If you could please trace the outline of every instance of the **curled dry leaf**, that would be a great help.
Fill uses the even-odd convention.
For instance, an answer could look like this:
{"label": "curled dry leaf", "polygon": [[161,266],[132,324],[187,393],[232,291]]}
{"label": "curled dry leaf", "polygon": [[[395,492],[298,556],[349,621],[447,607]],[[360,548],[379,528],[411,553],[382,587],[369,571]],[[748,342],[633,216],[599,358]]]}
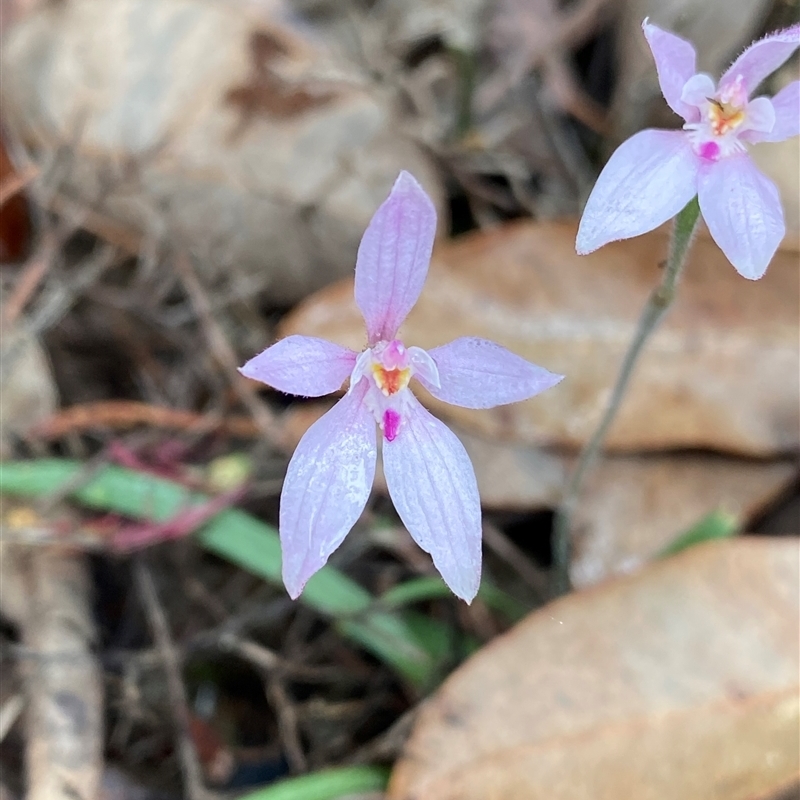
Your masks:
{"label": "curled dry leaf", "polygon": [[[404,325],[403,340],[428,349],[459,336],[481,336],[498,342],[520,355],[566,377],[557,387],[532,400],[486,411],[455,408],[419,394],[438,413],[475,432],[496,439],[577,447],[594,431],[647,296],[659,279],[659,266],[668,248],[664,230],[607,246],[588,256],[575,255],[575,224],[521,222],[484,233],[471,234],[436,248],[426,289]],[[800,365],[798,339],[798,273],[795,252],[779,252],[762,281],[744,282],[709,238],[701,235],[695,245],[675,305],[645,351],[607,443],[609,449],[626,452],[682,448],[706,448],[763,456],[797,448],[800,429]],[[349,281],[327,289],[299,306],[282,324],[282,334],[299,333],[323,337],[360,351],[364,346],[362,326]]]}
{"label": "curled dry leaf", "polygon": [[401,760],[396,764],[388,795],[393,800],[471,800],[496,796],[508,800],[559,800],[636,798],[640,800],[749,800],[768,797],[798,778],[798,709],[798,542],[793,539],[744,538],[701,545],[630,577],[566,597],[535,612],[513,630],[492,642],[452,675],[422,711]]}
{"label": "curled dry leaf", "polygon": [[60,151],[54,207],[79,199],[82,223],[121,246],[138,248],[140,241],[191,245],[207,281],[235,274],[268,291],[276,302],[289,302],[351,270],[361,233],[402,167],[411,170],[436,199],[442,195],[432,169],[417,147],[401,135],[388,98],[371,90],[363,74],[325,52],[309,28],[277,3],[256,18],[247,15],[240,4],[179,0],[164,3],[157,0],[66,0],[44,6],[14,26],[3,46],[1,95],[4,122],[32,151],[36,159],[47,164]]}

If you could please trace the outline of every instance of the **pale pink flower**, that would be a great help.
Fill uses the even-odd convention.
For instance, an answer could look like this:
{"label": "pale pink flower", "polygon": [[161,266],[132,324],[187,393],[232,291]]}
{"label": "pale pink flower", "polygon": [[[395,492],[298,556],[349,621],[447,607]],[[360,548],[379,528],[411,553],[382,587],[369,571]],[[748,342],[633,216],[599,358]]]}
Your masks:
{"label": "pale pink flower", "polygon": [[644,33],[654,57],[662,92],[670,108],[684,119],[683,131],[645,130],[631,137],[615,151],[596,182],[581,219],[576,246],[579,253],[586,254],[611,241],[637,236],[653,229],[675,216],[695,195],[711,235],[740,274],[752,280],[762,277],[785,233],[783,211],[776,186],[757,169],[746,151],[749,144],[780,141],[800,134],[800,81],[792,82],[773,97],[751,97],[763,80],[783,64],[800,44],[800,24],[772,34],[748,47],[722,76],[717,87],[710,76],[696,71],[696,52],[688,41],[644,21]]}
{"label": "pale pink flower", "polygon": [[436,212],[429,198],[413,177],[404,171],[368,226],[358,251],[355,275],[355,300],[366,322],[367,348],[360,354],[321,339],[295,335],[283,339],[246,363],[240,372],[288,394],[318,397],[338,390],[349,376],[351,384],[345,396],[304,434],[289,464],[281,496],[279,525],[283,556],[283,580],[291,597],[297,597],[310,577],[324,565],[363,512],[373,483],[377,454],[376,422],[383,439],[383,464],[388,490],[401,520],[420,547],[431,554],[435,565],[454,593],[469,603],[478,591],[481,567],[481,513],[476,479],[467,453],[458,438],[420,404],[408,386],[416,378],[435,398],[468,408],[486,408],[524,400],[558,383],[562,377],[532,364],[495,343],[477,338],[461,338],[428,352],[416,346],[406,347],[397,337],[398,329],[420,295],[428,270],[436,226]]}

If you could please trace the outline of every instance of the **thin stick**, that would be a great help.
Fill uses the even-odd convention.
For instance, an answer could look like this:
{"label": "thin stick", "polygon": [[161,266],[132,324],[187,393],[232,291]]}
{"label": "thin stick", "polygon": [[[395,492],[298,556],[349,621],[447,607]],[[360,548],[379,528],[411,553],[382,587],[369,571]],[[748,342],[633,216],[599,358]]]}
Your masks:
{"label": "thin stick", "polygon": [[286,449],[274,416],[264,403],[260,401],[255,391],[239,374],[237,368],[237,356],[220,326],[214,317],[211,303],[194,270],[189,257],[184,253],[178,253],[175,262],[185,288],[201,322],[209,347],[220,365],[226,373],[234,390],[250,412],[265,437],[271,441],[279,450]]}
{"label": "thin stick", "polygon": [[542,598],[546,598],[548,593],[548,580],[546,572],[535,564],[520,548],[497,527],[484,520],[483,525],[483,541],[495,554],[504,561]]}
{"label": "thin stick", "polygon": [[134,575],[139,593],[166,673],[168,695],[178,740],[178,752],[184,781],[186,796],[191,800],[208,800],[212,795],[204,786],[202,768],[191,738],[191,728],[187,697],[181,675],[180,661],[172,640],[165,614],[160,603],[150,570],[142,560],[136,560],[134,567]]}
{"label": "thin stick", "polygon": [[30,435],[35,438],[58,439],[71,432],[101,429],[127,430],[143,425],[148,427],[175,430],[193,434],[219,432],[239,438],[252,439],[260,436],[260,429],[249,416],[240,415],[224,417],[155,405],[138,401],[108,400],[75,405],[59,411],[34,427]]}
{"label": "thin stick", "polygon": [[559,595],[569,591],[570,585],[569,575],[571,518],[585,478],[601,449],[608,431],[615,418],[627,390],[636,365],[645,345],[667,311],[675,296],[677,282],[683,270],[700,214],[698,201],[696,196],[675,218],[670,246],[670,250],[661,283],[651,294],[641,316],[633,339],[626,353],[616,380],[609,403],[594,434],[583,449],[563,494],[561,503],[555,514],[553,532],[554,594]]}
{"label": "thin stick", "polygon": [[303,773],[308,771],[308,764],[301,742],[297,714],[293,703],[287,692],[282,679],[273,670],[266,678],[266,695],[277,716],[279,733],[287,759],[294,773]]}

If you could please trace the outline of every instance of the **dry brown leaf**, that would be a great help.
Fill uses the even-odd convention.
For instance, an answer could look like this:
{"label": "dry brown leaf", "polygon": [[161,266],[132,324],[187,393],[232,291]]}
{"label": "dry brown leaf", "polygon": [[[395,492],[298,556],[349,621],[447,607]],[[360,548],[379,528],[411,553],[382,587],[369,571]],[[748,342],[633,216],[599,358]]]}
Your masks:
{"label": "dry brown leaf", "polygon": [[699,546],[629,577],[569,596],[535,612],[513,630],[492,642],[452,675],[424,708],[391,780],[389,796],[393,800],[474,800],[488,798],[516,800],[635,797],[639,800],[735,800],[767,796],[798,775],[798,654],[797,647],[800,556],[796,539],[741,538]]}
{"label": "dry brown leaf", "polygon": [[796,247],[800,240],[800,140],[796,137],[782,142],[756,146],[751,150],[751,154],[758,167],[778,186],[785,214],[788,237]]}
{"label": "dry brown leaf", "polygon": [[[659,265],[666,253],[667,235],[663,230],[607,246],[589,256],[575,255],[575,224],[518,222],[487,233],[470,234],[436,249],[428,282],[401,333],[407,343],[432,348],[459,336],[482,336],[499,342],[519,354],[566,377],[560,385],[529,401],[486,411],[461,409],[421,396],[441,415],[487,437],[538,444],[580,446],[594,430],[647,295],[659,280]],[[800,428],[800,345],[798,341],[798,274],[796,253],[782,252],[775,257],[764,279],[752,283],[741,278],[707,236],[698,237],[674,307],[648,346],[607,443],[615,451],[638,451],[677,448],[709,448],[761,456],[797,448]],[[351,280],[327,289],[306,302],[284,321],[281,332],[317,335],[360,350],[366,345],[363,323],[353,300]]]}
{"label": "dry brown leaf", "polygon": [[696,709],[659,716],[651,720],[636,720],[541,744],[522,746],[495,756],[480,759],[463,774],[446,776],[425,789],[423,796],[441,800],[486,800],[489,796],[510,800],[619,800],[625,798],[648,800],[773,800],[774,792],[794,783],[797,777],[800,722],[796,687],[785,691],[745,700],[730,699]]}
{"label": "dry brown leaf", "polygon": [[361,233],[402,167],[411,170],[439,202],[442,194],[437,176],[421,151],[400,133],[389,96],[373,90],[365,76],[339,58],[327,54],[317,38],[277,3],[254,19],[240,5],[192,0],[120,0],[66,0],[47,4],[18,23],[3,43],[1,99],[5,124],[47,164],[61,151],[57,172],[64,173],[53,206],[76,200],[90,213],[79,216],[85,226],[123,246],[137,240],[191,246],[208,279],[225,277],[233,270],[281,302],[289,302],[351,270]]}
{"label": "dry brown leaf", "polygon": [[721,510],[734,516],[745,526],[787,489],[797,477],[797,462],[787,461],[768,463],[704,454],[662,454],[640,457],[613,457],[603,460],[590,476],[577,508],[575,517],[576,541],[570,575],[575,586],[584,587],[618,573],[630,572],[651,559],[678,536],[713,511]]}

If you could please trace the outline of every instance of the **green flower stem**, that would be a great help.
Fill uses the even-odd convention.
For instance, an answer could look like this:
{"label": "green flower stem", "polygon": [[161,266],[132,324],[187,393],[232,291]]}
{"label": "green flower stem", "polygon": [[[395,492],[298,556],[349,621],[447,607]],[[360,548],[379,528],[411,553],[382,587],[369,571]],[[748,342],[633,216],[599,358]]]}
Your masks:
{"label": "green flower stem", "polygon": [[583,449],[566,487],[554,519],[553,534],[554,588],[556,596],[565,593],[570,589],[569,575],[571,520],[585,478],[602,447],[607,433],[616,416],[643,348],[669,308],[675,296],[677,282],[684,268],[700,215],[699,203],[696,196],[676,217],[674,221],[669,254],[660,285],[652,292],[641,315],[635,335],[626,353],[616,380],[608,406],[596,430]]}

